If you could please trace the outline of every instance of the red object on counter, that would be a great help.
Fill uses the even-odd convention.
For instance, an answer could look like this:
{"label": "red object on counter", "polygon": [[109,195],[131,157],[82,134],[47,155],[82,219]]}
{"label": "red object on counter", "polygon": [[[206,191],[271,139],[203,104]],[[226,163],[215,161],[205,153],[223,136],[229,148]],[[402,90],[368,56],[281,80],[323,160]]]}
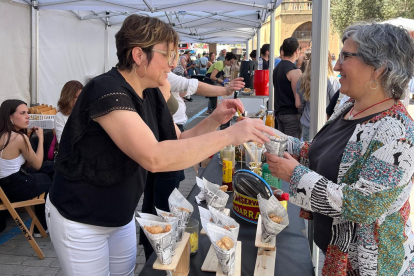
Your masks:
{"label": "red object on counter", "polygon": [[281,201],[288,201],[289,199],[289,194],[284,192],[282,191],[284,190],[276,189],[275,189],[273,193],[278,200]]}
{"label": "red object on counter", "polygon": [[269,96],[269,70],[255,70],[254,73],[254,83],[253,87],[255,90],[256,97],[257,96]]}

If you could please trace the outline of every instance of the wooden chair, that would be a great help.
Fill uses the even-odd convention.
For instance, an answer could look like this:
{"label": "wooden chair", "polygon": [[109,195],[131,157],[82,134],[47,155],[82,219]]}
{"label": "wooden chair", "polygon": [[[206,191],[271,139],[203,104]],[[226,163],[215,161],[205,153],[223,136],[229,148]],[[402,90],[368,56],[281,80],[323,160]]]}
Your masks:
{"label": "wooden chair", "polygon": [[[47,237],[47,234],[41,224],[34,212],[33,207],[34,205],[45,204],[44,193],[39,196],[34,198],[30,200],[18,202],[11,203],[4,192],[0,186],[0,200],[3,202],[0,202],[0,210],[8,210],[14,220],[40,259],[44,259],[45,257],[42,251],[34,239],[33,234],[35,224],[43,237]],[[27,211],[32,219],[32,222],[29,231],[23,221],[18,214],[15,209],[20,207],[24,207]]]}

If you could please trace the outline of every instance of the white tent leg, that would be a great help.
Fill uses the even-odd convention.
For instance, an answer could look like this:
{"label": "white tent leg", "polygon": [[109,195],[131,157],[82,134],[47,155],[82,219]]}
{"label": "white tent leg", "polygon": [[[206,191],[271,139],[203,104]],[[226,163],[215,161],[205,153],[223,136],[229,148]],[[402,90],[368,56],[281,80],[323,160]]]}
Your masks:
{"label": "white tent leg", "polygon": [[261,28],[258,28],[257,31],[257,42],[256,55],[257,61],[260,56],[260,49],[261,45],[260,43],[261,37],[260,32]]}
{"label": "white tent leg", "polygon": [[275,16],[274,11],[273,9],[270,13],[270,19],[271,17],[270,24],[270,42],[269,63],[269,97],[268,110],[273,110],[274,106],[274,93],[273,80],[272,76],[273,76],[274,65],[275,49]]}
{"label": "white tent leg", "polygon": [[246,43],[246,52],[244,60],[249,60],[250,49],[249,48],[249,40],[247,40]]}
{"label": "white tent leg", "polygon": [[104,37],[104,72],[106,72],[110,70],[109,65],[109,29],[110,27],[109,22],[109,18],[106,18],[105,32]]}
{"label": "white tent leg", "polygon": [[39,57],[39,18],[38,1],[32,1],[31,16],[31,60],[30,83],[30,88],[31,104],[37,104],[39,100],[38,97],[38,81],[39,73],[38,75]]}
{"label": "white tent leg", "polygon": [[310,130],[310,138],[313,138],[321,127],[326,123],[326,110],[327,88],[327,69],[328,57],[329,35],[330,4],[330,0],[313,0],[312,29],[312,61],[311,88],[310,115],[311,119]]}

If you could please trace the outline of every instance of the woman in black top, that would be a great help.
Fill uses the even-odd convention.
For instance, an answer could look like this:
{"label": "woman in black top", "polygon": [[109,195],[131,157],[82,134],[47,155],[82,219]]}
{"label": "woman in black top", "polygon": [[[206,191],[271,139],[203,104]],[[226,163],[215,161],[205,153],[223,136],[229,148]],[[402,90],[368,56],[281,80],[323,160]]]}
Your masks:
{"label": "woman in black top", "polygon": [[237,100],[224,101],[213,114],[192,129],[182,134],[174,123],[160,90],[151,88],[166,85],[167,75],[176,65],[177,46],[180,39],[172,27],[155,18],[133,15],[126,19],[116,37],[117,54],[119,61],[116,68],[91,80],[83,89],[64,129],[56,162],[56,172],[46,205],[47,220],[52,240],[65,275],[133,275],[136,253],[136,233],[133,219],[134,211],[143,192],[146,181],[147,171],[158,172],[179,170],[197,163],[230,144],[239,144],[251,140],[262,143],[268,140],[261,131],[268,131],[261,122],[254,120],[245,120],[225,130],[219,132],[215,131],[219,125],[230,120],[237,108],[244,110],[242,104]]}

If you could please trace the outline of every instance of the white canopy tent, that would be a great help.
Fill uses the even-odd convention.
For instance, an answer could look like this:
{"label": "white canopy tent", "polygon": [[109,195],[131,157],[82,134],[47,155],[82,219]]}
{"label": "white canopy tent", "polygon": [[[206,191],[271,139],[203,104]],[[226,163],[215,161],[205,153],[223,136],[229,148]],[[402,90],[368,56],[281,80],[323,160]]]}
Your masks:
{"label": "white canopy tent", "polygon": [[[48,0],[33,1],[25,0],[0,0],[0,10],[9,17],[0,17],[0,23],[9,28],[3,28],[5,40],[11,40],[8,54],[4,53],[4,61],[11,66],[6,73],[0,76],[1,83],[8,83],[8,90],[0,93],[0,101],[18,96],[28,102],[35,103],[39,102],[56,105],[60,91],[66,81],[73,79],[86,83],[88,79],[102,73],[115,65],[117,60],[114,39],[114,35],[119,29],[124,19],[132,13],[146,14],[160,19],[172,25],[178,32],[183,42],[226,43],[246,43],[252,38],[271,12],[279,5],[282,0],[257,0],[253,3],[249,0],[176,1],[173,5],[170,0],[144,0],[140,1],[118,0],[109,1],[103,0],[62,0],[58,1]],[[24,47],[26,54],[26,61],[18,58],[22,52],[18,47]],[[13,36],[19,32],[17,39]]]}
{"label": "white canopy tent", "polygon": [[[270,44],[274,46],[274,36],[275,24],[274,11],[283,0],[175,0],[107,0],[0,0],[0,17],[2,49],[0,53],[0,61],[5,69],[0,76],[0,102],[6,99],[19,98],[32,103],[39,102],[56,105],[62,87],[68,80],[75,79],[85,84],[88,79],[106,71],[117,63],[114,36],[127,16],[133,13],[146,14],[160,19],[174,26],[184,42],[227,43],[247,43],[257,32],[270,14],[272,32]],[[318,70],[312,76],[311,104],[312,118],[311,133],[316,133],[322,126],[324,119],[326,85],[327,73],[320,65],[326,63],[328,39],[329,13],[330,0],[313,0],[313,54],[318,57],[312,65],[312,70]],[[273,85],[270,77],[270,107],[273,108]],[[270,60],[274,60],[274,47],[270,47]],[[269,68],[272,73],[274,64],[270,61]],[[260,48],[260,39],[258,39],[257,48]]]}

